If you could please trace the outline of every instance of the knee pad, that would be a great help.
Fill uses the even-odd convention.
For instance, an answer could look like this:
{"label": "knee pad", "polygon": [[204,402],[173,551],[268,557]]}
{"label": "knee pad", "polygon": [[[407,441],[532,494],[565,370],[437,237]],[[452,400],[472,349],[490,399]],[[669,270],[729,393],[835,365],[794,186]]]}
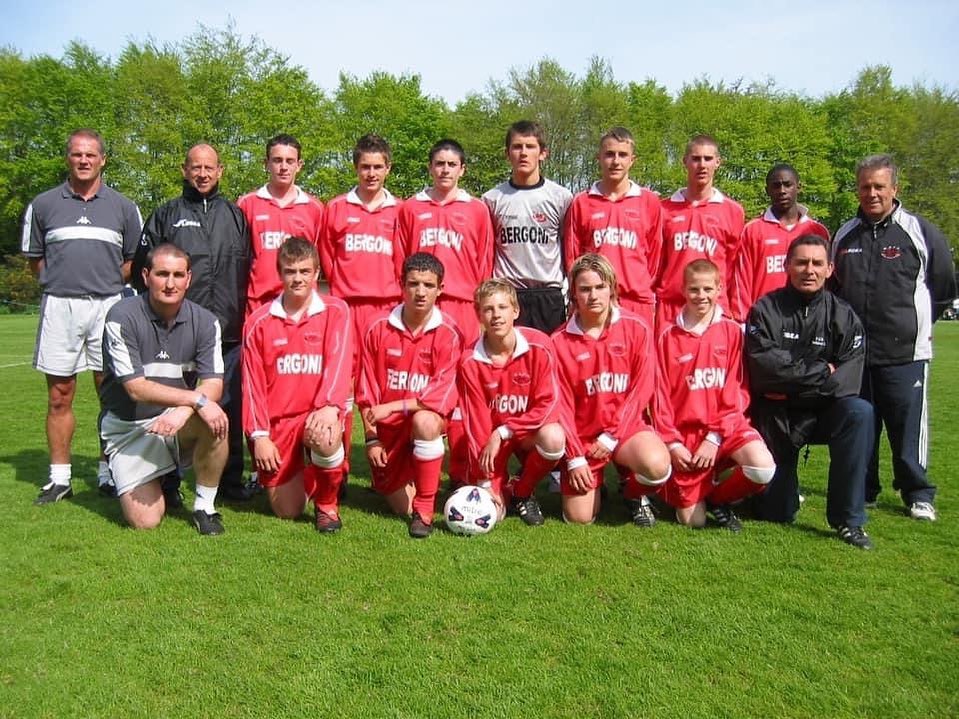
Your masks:
{"label": "knee pad", "polygon": [[345,457],[345,451],[343,445],[341,445],[331,456],[326,456],[319,454],[314,450],[310,449],[310,458],[312,463],[317,466],[324,469],[332,469],[341,465]]}
{"label": "knee pad", "polygon": [[635,473],[636,478],[639,483],[648,486],[660,486],[668,481],[672,473],[672,467],[670,466],[664,476],[658,479],[652,479],[639,473]]}
{"label": "knee pad", "polygon": [[418,460],[427,461],[438,459],[443,457],[445,453],[445,447],[442,438],[438,438],[431,440],[424,440],[418,439],[414,440],[413,457]]}
{"label": "knee pad", "polygon": [[538,454],[544,459],[548,461],[557,461],[562,458],[565,453],[565,448],[560,449],[552,452],[545,450],[537,444],[535,448]]}
{"label": "knee pad", "polygon": [[745,477],[755,484],[766,485],[770,483],[774,476],[776,469],[775,465],[771,467],[756,467],[743,465],[741,468]]}

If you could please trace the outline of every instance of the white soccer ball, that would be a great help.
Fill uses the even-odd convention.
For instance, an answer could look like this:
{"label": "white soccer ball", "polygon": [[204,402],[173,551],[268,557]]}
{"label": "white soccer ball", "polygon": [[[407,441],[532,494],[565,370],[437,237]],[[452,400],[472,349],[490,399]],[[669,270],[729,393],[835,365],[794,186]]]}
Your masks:
{"label": "white soccer ball", "polygon": [[497,507],[490,492],[481,487],[468,485],[459,488],[449,497],[444,506],[444,517],[447,526],[452,533],[469,536],[488,533],[494,526],[498,517]]}

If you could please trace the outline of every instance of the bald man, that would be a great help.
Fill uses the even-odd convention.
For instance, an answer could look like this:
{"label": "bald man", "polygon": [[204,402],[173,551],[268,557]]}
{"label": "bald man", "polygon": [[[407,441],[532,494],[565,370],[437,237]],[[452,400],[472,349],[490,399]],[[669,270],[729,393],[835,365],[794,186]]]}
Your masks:
{"label": "bald man", "polygon": [[[225,499],[246,500],[252,496],[252,488],[244,482],[244,474],[240,376],[240,349],[250,260],[248,226],[242,211],[219,192],[219,184],[224,168],[216,150],[208,144],[197,144],[189,149],[182,167],[183,187],[181,195],[158,207],[146,221],[134,265],[133,280],[140,280],[147,253],[158,244],[172,243],[190,255],[192,266],[192,281],[186,298],[214,313],[222,330],[221,345],[224,367],[222,406],[229,419],[229,456],[220,483],[219,496]],[[171,477],[164,484],[167,506],[179,504],[178,482]]]}

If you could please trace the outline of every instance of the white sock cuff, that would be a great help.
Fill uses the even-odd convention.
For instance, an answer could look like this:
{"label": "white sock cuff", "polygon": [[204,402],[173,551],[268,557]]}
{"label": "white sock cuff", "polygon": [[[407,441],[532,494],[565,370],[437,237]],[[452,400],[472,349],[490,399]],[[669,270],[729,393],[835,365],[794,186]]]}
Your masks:
{"label": "white sock cuff", "polygon": [[659,479],[654,480],[639,473],[635,475],[639,483],[649,486],[659,486],[667,482],[671,476],[672,472],[672,467],[670,466],[664,476]]}
{"label": "white sock cuff", "polygon": [[537,444],[535,448],[540,456],[549,461],[557,461],[563,457],[565,453],[565,447],[552,452],[544,449]]}
{"label": "white sock cuff", "polygon": [[434,459],[442,458],[445,452],[445,447],[442,438],[438,438],[431,440],[427,440],[415,439],[413,443],[414,444],[413,453],[414,458],[425,461],[436,460]]}
{"label": "white sock cuff", "polygon": [[209,514],[215,513],[215,509],[214,504],[218,489],[217,487],[209,487],[204,485],[196,484],[195,489],[196,495],[194,505],[194,511],[201,510]]}
{"label": "white sock cuff", "polygon": [[342,443],[332,455],[326,456],[319,454],[313,449],[310,450],[310,458],[312,463],[317,466],[326,469],[331,469],[341,465],[345,457],[345,451]]}
{"label": "white sock cuff", "polygon": [[68,463],[69,464],[49,464],[49,479],[52,483],[63,486],[67,486],[71,483],[72,465]]}
{"label": "white sock cuff", "polygon": [[742,465],[743,474],[752,482],[757,484],[766,485],[770,483],[774,476],[776,469],[775,465],[771,467],[758,467]]}

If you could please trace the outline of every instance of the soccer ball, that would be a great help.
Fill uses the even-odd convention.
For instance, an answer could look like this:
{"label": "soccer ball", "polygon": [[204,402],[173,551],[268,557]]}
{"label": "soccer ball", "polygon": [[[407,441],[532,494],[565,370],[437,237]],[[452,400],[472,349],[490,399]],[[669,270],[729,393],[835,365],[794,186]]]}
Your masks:
{"label": "soccer ball", "polygon": [[444,516],[447,527],[452,533],[469,536],[488,533],[494,526],[498,517],[498,510],[491,494],[482,487],[468,485],[459,488],[449,497],[444,506]]}

